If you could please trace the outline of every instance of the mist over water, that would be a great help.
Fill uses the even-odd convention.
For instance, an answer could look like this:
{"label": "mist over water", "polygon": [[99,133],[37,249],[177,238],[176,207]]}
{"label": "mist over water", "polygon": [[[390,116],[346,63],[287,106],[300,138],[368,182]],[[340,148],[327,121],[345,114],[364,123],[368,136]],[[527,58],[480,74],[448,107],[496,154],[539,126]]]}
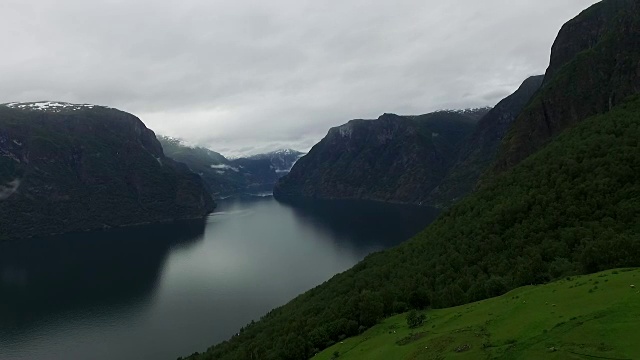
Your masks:
{"label": "mist over water", "polygon": [[0,359],[172,359],[199,351],[228,338],[245,324],[352,266],[370,253],[393,246],[407,239],[430,223],[437,214],[437,210],[363,202],[304,202],[292,204],[280,203],[270,197],[229,198],[220,202],[217,211],[205,221],[72,235],[0,244]]}

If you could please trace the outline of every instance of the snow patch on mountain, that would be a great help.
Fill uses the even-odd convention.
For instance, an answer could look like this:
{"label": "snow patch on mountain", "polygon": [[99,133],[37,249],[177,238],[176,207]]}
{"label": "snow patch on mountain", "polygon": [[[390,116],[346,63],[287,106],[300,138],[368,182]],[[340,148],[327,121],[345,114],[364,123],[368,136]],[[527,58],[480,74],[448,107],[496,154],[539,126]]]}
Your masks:
{"label": "snow patch on mountain", "polygon": [[110,107],[101,106],[90,104],[74,104],[65,102],[43,101],[38,102],[15,102],[3,104],[3,106],[10,108],[23,110],[42,111],[55,112],[59,112],[63,110],[67,110],[76,111],[84,109],[103,108],[108,108]]}

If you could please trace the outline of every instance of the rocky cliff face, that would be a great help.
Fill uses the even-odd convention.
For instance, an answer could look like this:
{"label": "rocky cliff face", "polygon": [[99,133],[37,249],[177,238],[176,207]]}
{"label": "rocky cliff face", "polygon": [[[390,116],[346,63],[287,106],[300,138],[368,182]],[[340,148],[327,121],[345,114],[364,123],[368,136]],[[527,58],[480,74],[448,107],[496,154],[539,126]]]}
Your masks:
{"label": "rocky cliff face", "polygon": [[490,166],[495,159],[501,142],[512,123],[538,90],[543,82],[544,76],[540,75],[528,78],[514,93],[501,101],[479,121],[472,135],[464,141],[459,152],[458,158],[447,175],[434,191],[430,194],[428,202],[435,206],[442,207],[450,205],[472,191],[475,187],[480,177]]}
{"label": "rocky cliff face", "polygon": [[204,188],[201,179],[184,165],[166,157],[154,133],[133,115],[107,107],[48,102],[35,103],[16,103],[0,105],[0,238],[8,239],[147,223],[162,222],[180,219],[202,217],[213,210],[215,204]]}
{"label": "rocky cliff face", "polygon": [[376,120],[353,120],[344,125],[331,129],[325,138],[312,148],[310,152],[299,160],[289,174],[280,179],[274,190],[274,196],[281,198],[293,198],[298,197],[336,199],[364,199],[391,202],[421,204],[427,199],[429,194],[440,182],[457,156],[457,151],[462,140],[471,133],[477,119],[488,109],[471,112],[440,112],[420,116],[404,117],[386,113]]}
{"label": "rocky cliff face", "polygon": [[542,89],[517,119],[504,140],[498,159],[491,172],[495,175],[513,166],[540,148],[557,134],[592,115],[606,112],[629,96],[640,92],[640,19],[640,3],[636,0],[605,0],[591,7],[563,26],[553,46],[549,68],[546,73]]}

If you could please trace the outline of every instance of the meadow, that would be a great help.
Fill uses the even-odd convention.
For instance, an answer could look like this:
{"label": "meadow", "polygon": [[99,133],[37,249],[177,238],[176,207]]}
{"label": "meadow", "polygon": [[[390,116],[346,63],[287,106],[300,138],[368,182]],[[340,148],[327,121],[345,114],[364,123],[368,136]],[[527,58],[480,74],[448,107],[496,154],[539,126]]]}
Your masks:
{"label": "meadow", "polygon": [[583,276],[572,276],[546,285],[528,286],[516,289],[502,296],[452,308],[422,311],[427,320],[420,326],[411,330],[407,324],[407,313],[390,317],[358,336],[346,339],[316,355],[313,360],[350,359],[384,360],[398,359],[639,359],[640,353],[640,269],[619,269]]}

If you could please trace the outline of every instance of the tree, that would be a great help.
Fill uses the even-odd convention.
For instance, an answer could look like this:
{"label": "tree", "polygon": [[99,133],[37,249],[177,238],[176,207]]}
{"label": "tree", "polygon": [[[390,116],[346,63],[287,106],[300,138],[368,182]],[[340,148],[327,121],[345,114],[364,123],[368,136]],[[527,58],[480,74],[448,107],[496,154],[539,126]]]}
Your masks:
{"label": "tree", "polygon": [[408,327],[412,329],[421,326],[426,319],[426,316],[423,314],[418,314],[417,310],[412,310],[408,313],[407,318],[407,323]]}

